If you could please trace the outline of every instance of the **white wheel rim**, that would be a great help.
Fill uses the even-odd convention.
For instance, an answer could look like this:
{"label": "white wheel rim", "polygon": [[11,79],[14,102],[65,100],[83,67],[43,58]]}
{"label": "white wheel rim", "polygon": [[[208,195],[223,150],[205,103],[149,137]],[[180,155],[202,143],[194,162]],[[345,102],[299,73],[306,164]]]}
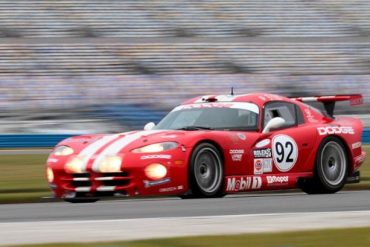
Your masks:
{"label": "white wheel rim", "polygon": [[218,154],[211,148],[206,147],[200,150],[197,154],[194,160],[195,164],[194,166],[194,170],[196,181],[201,190],[207,193],[213,193],[217,191],[219,187],[222,180],[222,170],[221,161]]}
{"label": "white wheel rim", "polygon": [[327,183],[332,186],[338,186],[343,180],[345,176],[346,170],[346,158],[343,149],[337,142],[332,141],[327,143],[326,143],[323,149],[321,157],[321,170],[324,178]]}

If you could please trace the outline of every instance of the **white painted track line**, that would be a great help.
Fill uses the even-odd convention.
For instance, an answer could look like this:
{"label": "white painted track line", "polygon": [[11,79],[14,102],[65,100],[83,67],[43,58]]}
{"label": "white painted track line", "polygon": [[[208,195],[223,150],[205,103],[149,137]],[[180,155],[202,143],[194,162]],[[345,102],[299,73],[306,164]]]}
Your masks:
{"label": "white painted track line", "polygon": [[289,231],[329,228],[370,227],[370,210],[366,211],[349,211],[327,212],[291,213],[255,214],[218,216],[184,217],[145,218],[137,219],[61,221],[21,222],[0,223],[0,239],[2,245],[72,242],[87,242],[143,239],[184,236],[255,233]]}

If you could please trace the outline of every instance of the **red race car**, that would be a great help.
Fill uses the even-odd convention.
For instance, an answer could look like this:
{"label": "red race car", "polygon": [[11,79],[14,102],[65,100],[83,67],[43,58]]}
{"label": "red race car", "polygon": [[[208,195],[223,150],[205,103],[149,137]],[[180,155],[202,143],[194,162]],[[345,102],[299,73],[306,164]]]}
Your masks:
{"label": "red race car", "polygon": [[[267,190],[299,188],[308,193],[334,193],[342,189],[345,183],[359,181],[359,169],[365,158],[365,153],[362,149],[361,138],[363,127],[360,120],[347,117],[333,117],[334,107],[337,101],[350,101],[352,105],[362,104],[362,95],[347,95],[289,98],[263,93],[241,95],[208,95],[189,100],[176,107],[156,125],[152,123],[147,124],[144,131],[135,131],[124,133],[105,135],[99,134],[72,137],[62,141],[54,148],[47,161],[47,179],[56,197],[72,202],[91,202],[107,196],[177,195],[183,197],[220,197],[230,193]],[[322,103],[322,111],[307,104],[309,102]]]}

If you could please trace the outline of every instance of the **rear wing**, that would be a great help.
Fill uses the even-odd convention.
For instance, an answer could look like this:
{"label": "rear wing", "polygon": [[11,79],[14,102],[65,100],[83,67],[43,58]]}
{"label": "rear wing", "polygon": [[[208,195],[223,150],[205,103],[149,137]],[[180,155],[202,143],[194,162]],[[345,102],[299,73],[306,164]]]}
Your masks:
{"label": "rear wing", "polygon": [[351,106],[364,104],[363,103],[363,98],[361,94],[352,94],[348,95],[343,95],[325,96],[305,97],[299,97],[293,98],[291,99],[306,103],[313,102],[319,102],[323,103],[325,109],[327,114],[332,118],[334,114],[335,104],[338,101],[350,101]]}

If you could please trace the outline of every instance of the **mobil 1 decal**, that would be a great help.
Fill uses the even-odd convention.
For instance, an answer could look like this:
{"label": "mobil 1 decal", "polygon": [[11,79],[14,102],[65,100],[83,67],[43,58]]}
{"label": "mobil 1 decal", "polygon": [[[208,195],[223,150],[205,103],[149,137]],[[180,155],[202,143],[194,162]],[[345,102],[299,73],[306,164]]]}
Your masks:
{"label": "mobil 1 decal", "polygon": [[297,160],[298,156],[298,148],[296,143],[294,139],[287,135],[278,135],[273,138],[272,143],[272,154],[275,165],[278,170],[282,172],[286,172],[290,170],[295,164]]}

